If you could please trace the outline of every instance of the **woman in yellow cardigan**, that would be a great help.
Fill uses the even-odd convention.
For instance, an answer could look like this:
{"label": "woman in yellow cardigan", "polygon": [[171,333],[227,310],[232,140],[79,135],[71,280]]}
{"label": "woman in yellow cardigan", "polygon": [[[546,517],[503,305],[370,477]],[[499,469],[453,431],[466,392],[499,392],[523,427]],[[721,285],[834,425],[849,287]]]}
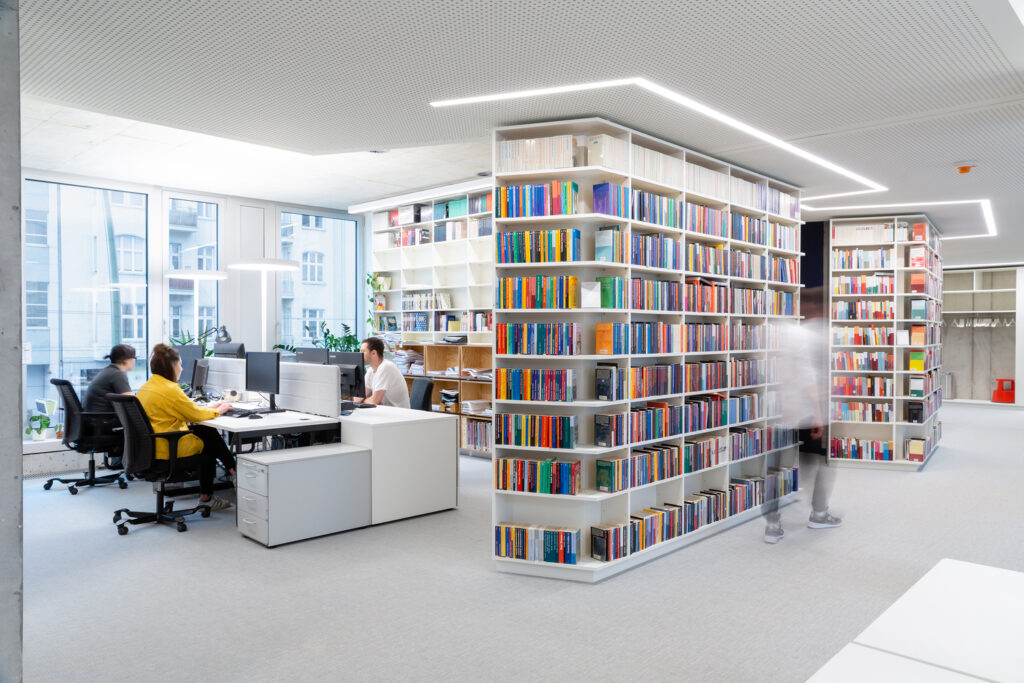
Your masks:
{"label": "woman in yellow cardigan", "polygon": [[[137,391],[137,396],[145,411],[155,432],[168,432],[189,430],[193,433],[180,438],[177,450],[177,459],[197,458],[201,503],[210,505],[213,511],[222,510],[232,505],[228,500],[212,495],[217,460],[221,461],[227,472],[234,474],[234,460],[227,446],[215,429],[201,425],[188,425],[220,416],[231,408],[230,403],[215,403],[208,407],[199,407],[185,395],[177,381],[183,369],[179,352],[166,344],[158,344],[153,348],[150,358],[151,378]],[[169,457],[167,440],[157,439],[155,459],[167,461]]]}

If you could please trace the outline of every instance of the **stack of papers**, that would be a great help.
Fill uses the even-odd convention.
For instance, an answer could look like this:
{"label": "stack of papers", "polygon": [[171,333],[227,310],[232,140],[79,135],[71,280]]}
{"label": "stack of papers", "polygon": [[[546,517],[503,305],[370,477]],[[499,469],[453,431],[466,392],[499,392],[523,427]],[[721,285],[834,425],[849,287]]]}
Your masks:
{"label": "stack of papers", "polygon": [[492,380],[492,368],[463,368],[462,374],[470,378]]}

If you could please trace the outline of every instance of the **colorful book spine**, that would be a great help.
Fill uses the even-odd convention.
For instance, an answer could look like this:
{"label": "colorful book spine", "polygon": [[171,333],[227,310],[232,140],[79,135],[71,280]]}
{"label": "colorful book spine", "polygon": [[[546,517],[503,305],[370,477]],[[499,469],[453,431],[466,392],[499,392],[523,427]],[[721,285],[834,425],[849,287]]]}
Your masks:
{"label": "colorful book spine", "polygon": [[685,442],[683,449],[683,472],[688,473],[696,472],[719,465],[724,461],[728,448],[726,437],[717,436],[698,440]]}
{"label": "colorful book spine", "polygon": [[630,409],[628,428],[630,442],[634,444],[683,434],[683,406],[651,401],[645,406],[635,406]]}
{"label": "colorful book spine", "polygon": [[855,376],[839,375],[832,378],[832,395],[857,397],[893,397],[893,378],[878,375],[874,376]]}
{"label": "colorful book spine", "polygon": [[596,560],[604,562],[613,561],[628,556],[630,534],[628,525],[624,524],[618,525],[602,525],[591,526],[591,557]]}
{"label": "colorful book spine", "polygon": [[722,323],[686,323],[686,352],[716,352],[725,350],[728,331],[726,325]]}
{"label": "colorful book spine", "polygon": [[768,279],[776,282],[789,283],[795,284],[800,282],[799,263],[799,259],[787,258],[768,254],[768,261],[769,268],[768,275]]}
{"label": "colorful book spine", "polygon": [[711,280],[693,278],[685,280],[686,304],[686,311],[698,313],[730,313],[729,302],[729,288],[725,283]]}
{"label": "colorful book spine", "polygon": [[832,366],[834,370],[845,371],[867,371],[878,372],[894,370],[894,357],[892,353],[882,352],[860,352],[844,351],[832,353]]}
{"label": "colorful book spine", "polygon": [[599,413],[594,415],[594,444],[599,447],[613,447],[629,443],[628,430],[629,415],[624,413]]}
{"label": "colorful book spine", "polygon": [[887,269],[892,267],[892,248],[867,249],[857,248],[849,249],[832,249],[831,268],[836,269]]}
{"label": "colorful book spine", "polygon": [[629,188],[607,182],[593,186],[593,212],[624,218],[630,218],[630,192]]}
{"label": "colorful book spine", "polygon": [[885,300],[880,301],[874,300],[860,300],[856,301],[832,301],[832,320],[894,320],[894,302]]}
{"label": "colorful book spine", "polygon": [[570,416],[558,416],[506,413],[496,413],[494,417],[495,433],[495,444],[500,445],[507,445],[552,448],[576,448],[578,433],[578,417],[574,415]]}
{"label": "colorful book spine", "polygon": [[734,277],[738,277],[756,280],[765,280],[767,258],[764,255],[754,254],[740,250],[733,250],[730,252],[731,268],[730,274]]}
{"label": "colorful book spine", "polygon": [[727,251],[721,246],[707,245],[690,241],[686,246],[686,270],[699,273],[718,275],[727,275]]}
{"label": "colorful book spine", "polygon": [[499,308],[514,309],[538,309],[579,308],[579,284],[577,276],[533,276],[531,277],[509,277],[499,278],[496,290],[496,300]]}
{"label": "colorful book spine", "polygon": [[527,263],[572,262],[581,260],[580,243],[580,231],[575,228],[541,231],[503,232],[496,235],[496,262],[501,263]]}
{"label": "colorful book spine", "polygon": [[754,351],[769,348],[767,330],[765,325],[749,324],[737,321],[732,323],[730,334],[730,349],[736,351]]}
{"label": "colorful book spine", "polygon": [[889,461],[894,459],[895,455],[894,442],[890,441],[882,441],[849,437],[844,438],[834,437],[830,439],[830,457],[836,458],[862,460],[878,460]]}
{"label": "colorful book spine", "polygon": [[599,262],[626,263],[626,232],[618,225],[599,227],[595,234],[595,253],[594,260]]}
{"label": "colorful book spine", "polygon": [[664,480],[683,474],[682,459],[682,451],[678,445],[657,445],[633,450],[628,456],[597,459],[595,465],[597,491],[614,493]]}
{"label": "colorful book spine", "polygon": [[832,327],[832,344],[839,346],[884,346],[893,344],[894,334],[892,328],[877,328],[873,325],[866,326],[840,327]]}
{"label": "colorful book spine", "polygon": [[841,276],[832,278],[832,294],[837,295],[866,294],[874,295],[894,293],[894,279],[892,275],[861,275],[859,276]]}
{"label": "colorful book spine", "polygon": [[495,458],[494,463],[494,486],[496,490],[561,495],[577,495],[581,490],[581,461],[560,461],[553,459],[540,460],[511,458]]}
{"label": "colorful book spine", "polygon": [[696,204],[686,203],[686,220],[685,229],[692,232],[725,238],[728,236],[729,218],[729,212]]}
{"label": "colorful book spine", "polygon": [[683,511],[681,506],[667,503],[659,506],[653,506],[630,514],[631,552],[638,552],[684,534]]}
{"label": "colorful book spine", "polygon": [[894,418],[893,405],[889,403],[842,401],[838,401],[831,404],[831,420],[839,422],[891,423]]}
{"label": "colorful book spine", "polygon": [[767,236],[768,221],[754,218],[738,213],[733,213],[730,218],[731,228],[730,235],[731,239],[742,241],[764,246],[768,245]]}
{"label": "colorful book spine", "polygon": [[768,290],[766,300],[766,311],[768,315],[791,316],[795,315],[795,304],[796,300],[793,292],[773,290]]}
{"label": "colorful book spine", "polygon": [[727,495],[725,491],[714,489],[707,489],[695,494],[684,496],[684,533],[690,533],[700,528],[726,518],[727,514]]}
{"label": "colorful book spine", "polygon": [[631,261],[632,265],[679,270],[681,262],[681,255],[683,243],[661,234],[649,235],[634,232],[631,236]]}
{"label": "colorful book spine", "polygon": [[773,222],[769,222],[767,226],[767,246],[794,252],[799,249],[797,233],[797,229],[795,226],[785,225]]}
{"label": "colorful book spine", "polygon": [[687,399],[685,403],[684,420],[687,433],[696,432],[728,425],[728,415],[729,409],[727,397],[716,394],[715,395],[703,396]]}
{"label": "colorful book spine", "polygon": [[634,354],[683,353],[682,337],[682,325],[657,322],[631,322],[630,327],[630,335],[629,346]]}
{"label": "colorful book spine", "polygon": [[493,211],[493,194],[489,193],[472,197],[471,195],[468,199],[469,212],[474,214]]}
{"label": "colorful book spine", "polygon": [[492,447],[492,442],[491,435],[492,433],[490,421],[463,419],[461,428],[462,436],[461,442],[462,448],[479,451],[484,451],[489,452]]}
{"label": "colorful book spine", "polygon": [[685,364],[685,392],[693,392],[726,389],[729,385],[729,378],[726,361],[712,361],[711,362],[691,363]]}
{"label": "colorful book spine", "polygon": [[639,366],[629,368],[628,384],[629,390],[629,398],[633,399],[683,393],[683,382],[684,370],[681,364]]}
{"label": "colorful book spine", "polygon": [[530,525],[520,525],[503,522],[495,526],[495,557],[563,564],[576,564],[580,550],[580,530]]}
{"label": "colorful book spine", "polygon": [[600,355],[620,355],[630,353],[628,329],[627,323],[595,323],[595,354]]}
{"label": "colorful book spine", "polygon": [[646,222],[663,226],[676,228],[680,227],[680,203],[675,199],[640,190],[635,189],[631,191],[631,216],[633,220]]}
{"label": "colorful book spine", "polygon": [[765,479],[759,476],[737,476],[730,479],[729,488],[729,514],[734,515],[754,508],[764,503],[765,499]]}
{"label": "colorful book spine", "polygon": [[762,359],[734,359],[729,362],[729,372],[728,376],[729,386],[736,388],[762,384],[767,381],[766,377],[767,362]]}
{"label": "colorful book spine", "polygon": [[765,290],[751,289],[740,287],[735,287],[731,289],[732,297],[732,313],[736,314],[751,315],[764,315],[766,311],[766,306],[768,298],[768,294]]}
{"label": "colorful book spine", "polygon": [[555,181],[548,184],[530,185],[513,185],[496,188],[496,216],[501,218],[531,217],[553,215],[568,215],[578,213],[581,207],[578,195],[578,186],[576,182],[562,181]]}
{"label": "colorful book spine", "polygon": [[577,399],[577,384],[576,371],[571,369],[543,369],[497,368],[494,372],[495,399],[504,400],[563,402],[571,402]]}
{"label": "colorful book spine", "polygon": [[799,471],[798,467],[781,467],[767,469],[765,499],[770,500],[779,498],[799,490]]}
{"label": "colorful book spine", "polygon": [[600,284],[600,300],[601,308],[615,309],[621,309],[625,308],[626,300],[626,281],[624,277],[604,276],[599,276],[594,279]]}
{"label": "colorful book spine", "polygon": [[635,310],[683,311],[683,285],[678,282],[670,282],[651,280],[640,278],[632,278],[630,282],[630,307]]}
{"label": "colorful book spine", "polygon": [[495,335],[496,353],[506,355],[562,355],[569,356],[581,354],[582,338],[578,323],[498,323],[495,327]]}

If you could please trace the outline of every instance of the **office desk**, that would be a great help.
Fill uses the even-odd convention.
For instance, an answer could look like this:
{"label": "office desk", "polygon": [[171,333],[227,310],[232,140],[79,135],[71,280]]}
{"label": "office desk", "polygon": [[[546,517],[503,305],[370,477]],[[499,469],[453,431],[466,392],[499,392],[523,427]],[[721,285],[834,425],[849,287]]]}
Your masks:
{"label": "office desk", "polygon": [[265,436],[327,430],[337,427],[337,418],[327,417],[291,411],[284,412],[264,414],[261,419],[251,419],[247,417],[230,417],[222,416],[199,423],[231,434],[236,454],[238,455],[241,443],[241,437],[261,438]]}
{"label": "office desk", "polygon": [[371,477],[368,483],[371,489],[371,523],[376,524],[457,507],[458,496],[458,416],[384,406],[372,409],[357,409],[350,415],[339,417],[342,443],[363,447],[371,451]]}

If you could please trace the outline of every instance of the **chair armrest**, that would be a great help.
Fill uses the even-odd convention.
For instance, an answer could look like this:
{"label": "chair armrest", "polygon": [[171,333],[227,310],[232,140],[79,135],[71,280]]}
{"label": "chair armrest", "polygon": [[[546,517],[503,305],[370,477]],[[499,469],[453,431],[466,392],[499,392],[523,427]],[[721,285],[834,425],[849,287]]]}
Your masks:
{"label": "chair armrest", "polygon": [[178,444],[181,438],[193,433],[187,430],[180,431],[156,433],[152,435],[154,439],[161,438],[166,439],[168,443],[169,459],[168,478],[173,475],[176,462],[178,458],[177,454]]}
{"label": "chair armrest", "polygon": [[83,411],[79,414],[84,418],[99,419],[118,419],[116,412],[90,412]]}

